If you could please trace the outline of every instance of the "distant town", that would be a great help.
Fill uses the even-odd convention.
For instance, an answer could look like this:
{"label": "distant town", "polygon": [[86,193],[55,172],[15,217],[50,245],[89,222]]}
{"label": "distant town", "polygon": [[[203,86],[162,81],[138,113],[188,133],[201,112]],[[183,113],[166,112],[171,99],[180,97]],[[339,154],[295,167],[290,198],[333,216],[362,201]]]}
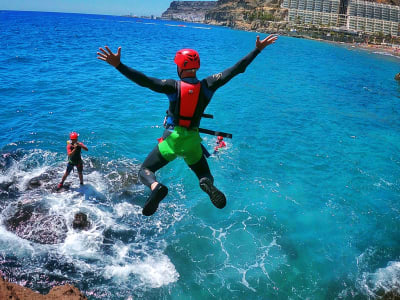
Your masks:
{"label": "distant town", "polygon": [[[161,19],[166,19],[226,26],[243,30],[275,33],[298,37],[318,39],[340,42],[388,46],[397,48],[400,43],[400,6],[362,0],[303,0],[241,1],[222,1],[172,1],[169,8],[161,15]],[[142,18],[153,19],[159,18],[154,16],[142,16]]]}

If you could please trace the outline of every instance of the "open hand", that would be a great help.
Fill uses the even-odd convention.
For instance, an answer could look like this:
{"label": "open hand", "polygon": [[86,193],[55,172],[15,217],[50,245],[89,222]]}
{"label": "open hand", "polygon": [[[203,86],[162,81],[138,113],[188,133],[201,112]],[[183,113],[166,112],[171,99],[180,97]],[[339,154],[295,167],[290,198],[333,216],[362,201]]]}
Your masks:
{"label": "open hand", "polygon": [[261,51],[267,46],[274,43],[278,38],[278,36],[273,34],[271,34],[264,39],[260,41],[260,37],[258,36],[257,35],[256,44],[256,48],[260,50]]}
{"label": "open hand", "polygon": [[120,63],[121,51],[121,47],[118,48],[117,53],[113,53],[109,48],[108,46],[105,46],[106,51],[102,48],[100,48],[98,49],[102,52],[97,52],[97,58],[101,60],[105,61],[111,65],[115,67],[117,67]]}

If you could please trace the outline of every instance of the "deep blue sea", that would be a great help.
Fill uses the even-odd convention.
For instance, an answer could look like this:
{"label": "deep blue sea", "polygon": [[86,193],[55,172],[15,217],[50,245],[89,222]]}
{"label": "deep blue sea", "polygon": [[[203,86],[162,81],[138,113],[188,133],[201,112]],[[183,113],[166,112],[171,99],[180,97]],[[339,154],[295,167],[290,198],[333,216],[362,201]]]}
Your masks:
{"label": "deep blue sea", "polygon": [[[205,113],[214,114],[214,119],[204,119],[201,127],[233,133],[225,150],[208,160],[217,185],[227,196],[228,204],[223,210],[216,209],[199,187],[197,178],[181,159],[176,160],[158,172],[158,179],[169,187],[169,193],[154,216],[143,217],[141,209],[150,191],[137,180],[138,168],[163,132],[162,123],[168,104],[167,97],[136,85],[106,63],[96,59],[98,48],[107,45],[114,51],[121,45],[123,63],[153,77],[178,79],[173,57],[179,48],[195,48],[201,55],[200,79],[228,68],[254,48],[257,33],[207,25],[96,15],[0,11],[0,273],[10,280],[44,293],[57,284],[72,283],[92,299],[377,299],[388,291],[400,292],[400,88],[394,77],[400,70],[399,58],[345,46],[281,36],[275,44],[266,48],[243,73],[217,91]],[[43,206],[45,214],[62,216],[68,223],[65,242],[51,245],[36,243],[5,229],[4,222],[19,203]],[[56,193],[52,190],[60,180],[66,167],[66,142],[71,131],[77,131],[90,151],[83,152],[85,185],[80,188],[77,173],[71,173],[67,181],[71,189]],[[93,226],[87,231],[75,231],[71,225],[75,212],[86,212]],[[211,152],[215,144],[215,137],[203,135],[204,144]],[[41,185],[31,187],[33,178],[41,178]],[[42,230],[61,230],[56,226]]]}

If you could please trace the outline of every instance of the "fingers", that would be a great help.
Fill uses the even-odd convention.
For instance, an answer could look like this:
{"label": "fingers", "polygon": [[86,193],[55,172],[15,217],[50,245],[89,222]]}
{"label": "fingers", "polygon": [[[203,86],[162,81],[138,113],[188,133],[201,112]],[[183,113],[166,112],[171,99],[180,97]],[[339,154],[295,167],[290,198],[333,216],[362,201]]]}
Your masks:
{"label": "fingers", "polygon": [[275,36],[271,35],[267,36],[264,40],[263,38],[263,42],[265,42],[273,40]]}
{"label": "fingers", "polygon": [[105,46],[106,49],[111,56],[113,54],[111,50],[110,50],[108,46]]}
{"label": "fingers", "polygon": [[99,48],[99,50],[103,53],[97,52],[98,57],[97,55],[97,59],[99,59],[103,61],[107,61],[108,55],[103,48]]}
{"label": "fingers", "polygon": [[102,54],[98,52],[96,53],[104,57],[107,57],[111,55],[114,56],[114,55],[116,56],[120,56],[121,54],[121,47],[118,48],[117,53],[118,54],[114,54],[107,45],[106,47],[105,45],[105,47],[107,51],[106,51],[102,48],[100,46],[99,50],[104,54]]}
{"label": "fingers", "polygon": [[102,48],[100,48],[98,49],[106,55],[108,55],[108,53]]}
{"label": "fingers", "polygon": [[98,52],[97,51],[97,55],[101,57],[106,59],[107,57],[108,56],[102,53]]}
{"label": "fingers", "polygon": [[278,36],[276,35],[269,35],[269,36],[262,40],[261,42],[262,44],[266,44],[268,45],[274,43],[278,38]]}
{"label": "fingers", "polygon": [[273,34],[271,35],[270,35],[266,38],[268,41],[272,41],[273,42],[277,40],[278,38],[278,36]]}
{"label": "fingers", "polygon": [[267,37],[260,41],[259,36],[257,36],[256,43],[256,47],[261,51],[267,46],[274,43],[278,38],[278,36],[274,34],[272,34],[268,36]]}

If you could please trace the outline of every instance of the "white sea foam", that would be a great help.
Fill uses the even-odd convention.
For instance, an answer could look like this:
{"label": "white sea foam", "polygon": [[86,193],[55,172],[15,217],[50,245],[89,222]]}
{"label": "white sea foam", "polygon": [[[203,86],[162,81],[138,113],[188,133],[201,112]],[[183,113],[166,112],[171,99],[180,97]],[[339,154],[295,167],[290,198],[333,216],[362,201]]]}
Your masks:
{"label": "white sea foam", "polygon": [[387,267],[377,269],[374,273],[364,272],[361,277],[361,278],[358,282],[361,292],[366,295],[370,297],[375,297],[379,294],[386,292],[394,291],[400,294],[400,262],[396,261],[392,261],[388,263]]}
{"label": "white sea foam", "polygon": [[136,215],[141,214],[142,209],[141,207],[137,205],[133,205],[127,202],[123,202],[123,203],[116,204],[113,208],[117,217],[121,217],[131,215],[129,214],[134,214]]}
{"label": "white sea foam", "polygon": [[110,278],[118,282],[127,280],[131,274],[138,276],[141,282],[141,284],[152,288],[157,288],[178,281],[179,275],[174,266],[166,255],[160,254],[155,256],[148,256],[142,260],[131,263],[119,264],[105,267],[104,277],[109,279]]}
{"label": "white sea foam", "polygon": [[16,179],[16,184],[17,188],[21,191],[26,189],[27,184],[29,180],[42,174],[48,170],[52,163],[54,163],[55,155],[54,153],[48,151],[44,151],[39,149],[35,149],[30,152],[25,153],[22,157],[17,160],[13,160],[11,166],[9,166],[6,172],[0,175],[0,182],[8,182]]}
{"label": "white sea foam", "polygon": [[66,255],[71,256],[75,256],[83,258],[91,258],[95,259],[99,257],[99,251],[103,238],[102,232],[95,229],[80,231],[70,231],[67,236],[65,242],[61,245],[62,252]]}
{"label": "white sea foam", "polygon": [[[26,240],[21,238],[14,234],[8,231],[2,226],[0,226],[0,252],[12,253],[17,256],[20,257],[26,256],[31,254],[34,250],[34,248],[30,242]],[[3,220],[0,220],[1,224]]]}

